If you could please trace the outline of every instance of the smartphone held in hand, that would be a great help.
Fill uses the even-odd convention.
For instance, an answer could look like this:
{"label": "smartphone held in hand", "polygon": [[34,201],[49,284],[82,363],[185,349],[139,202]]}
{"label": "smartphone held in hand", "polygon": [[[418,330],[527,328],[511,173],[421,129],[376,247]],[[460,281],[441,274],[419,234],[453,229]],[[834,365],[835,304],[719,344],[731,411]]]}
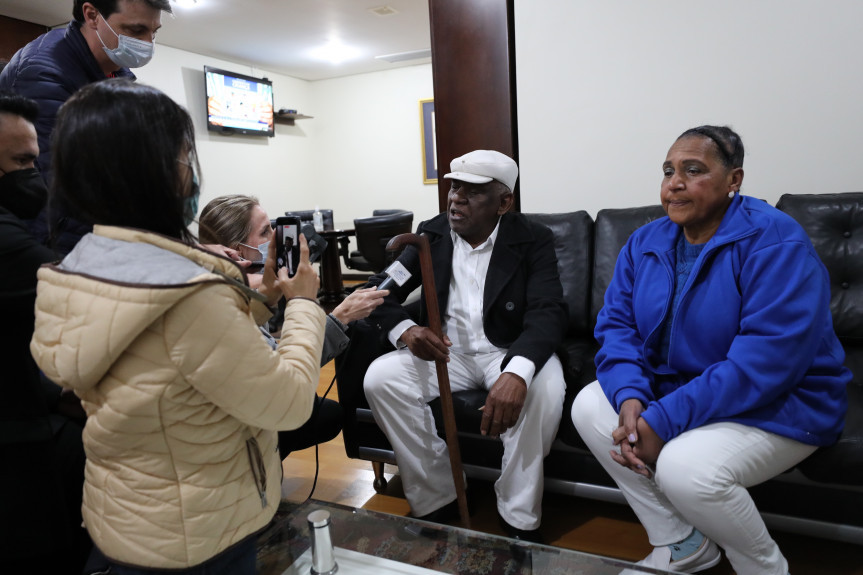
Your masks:
{"label": "smartphone held in hand", "polygon": [[300,258],[300,250],[299,237],[301,226],[301,222],[299,218],[295,217],[280,217],[276,219],[275,233],[276,251],[276,258],[277,268],[287,267],[289,277],[294,277]]}

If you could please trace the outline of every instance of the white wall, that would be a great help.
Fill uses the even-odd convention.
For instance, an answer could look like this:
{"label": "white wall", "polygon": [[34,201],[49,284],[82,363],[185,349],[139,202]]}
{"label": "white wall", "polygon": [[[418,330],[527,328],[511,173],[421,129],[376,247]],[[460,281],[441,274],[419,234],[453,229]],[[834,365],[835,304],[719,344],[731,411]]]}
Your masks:
{"label": "white wall", "polygon": [[[186,108],[194,119],[203,180],[201,207],[216,196],[232,193],[256,195],[271,218],[291,209],[332,208],[337,225],[351,226],[354,218],[370,215],[374,208],[405,208],[415,212],[415,223],[437,213],[436,185],[423,185],[418,100],[433,97],[431,64],[421,65],[318,82],[309,82],[160,45],[151,63],[137,70],[138,81],[156,86]],[[220,134],[206,131],[203,65],[208,65],[272,80],[276,108],[290,108],[315,118],[296,121],[294,127],[276,123],[274,138]]]}
{"label": "white wall", "polygon": [[314,200],[295,207],[308,210],[316,204],[333,209],[336,223],[352,224],[352,218],[371,215],[373,209],[403,208],[414,212],[414,224],[438,214],[437,185],[423,185],[419,100],[433,97],[433,83],[430,63],[385,71],[312,82],[310,86],[314,119],[306,122],[314,123],[311,190]]}
{"label": "white wall", "polygon": [[148,65],[135,71],[139,81],[158,87],[188,110],[195,124],[197,144],[202,171],[202,185],[201,207],[216,196],[234,193],[252,194],[258,197],[265,209],[274,217],[290,205],[290,196],[299,191],[308,189],[313,176],[308,167],[313,150],[306,125],[298,121],[295,127],[277,124],[275,138],[255,136],[227,135],[207,131],[203,66],[209,65],[258,77],[267,77],[272,80],[276,108],[287,107],[305,112],[310,105],[308,82],[193,53],[158,45],[154,58]]}
{"label": "white wall", "polygon": [[719,2],[616,0],[515,0],[518,125],[523,210],[528,212],[586,210],[594,215],[599,208],[658,204],[662,162],[672,141],[685,129],[702,124],[728,124],[741,134],[747,151],[743,192],[775,203],[782,193],[821,193],[863,190],[863,36],[860,32],[863,4],[857,0],[724,0]]}

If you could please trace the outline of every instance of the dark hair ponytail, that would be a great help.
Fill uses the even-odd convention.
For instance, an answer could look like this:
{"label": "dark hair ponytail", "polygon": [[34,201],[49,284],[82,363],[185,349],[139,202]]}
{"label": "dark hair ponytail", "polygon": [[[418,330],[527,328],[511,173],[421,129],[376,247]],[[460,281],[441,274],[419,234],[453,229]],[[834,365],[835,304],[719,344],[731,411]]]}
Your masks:
{"label": "dark hair ponytail", "polygon": [[744,148],[741,137],[730,128],[726,126],[720,126],[704,125],[687,130],[678,137],[678,140],[696,135],[708,138],[713,141],[718,151],[718,155],[723,165],[729,168],[740,168],[743,166],[744,154]]}

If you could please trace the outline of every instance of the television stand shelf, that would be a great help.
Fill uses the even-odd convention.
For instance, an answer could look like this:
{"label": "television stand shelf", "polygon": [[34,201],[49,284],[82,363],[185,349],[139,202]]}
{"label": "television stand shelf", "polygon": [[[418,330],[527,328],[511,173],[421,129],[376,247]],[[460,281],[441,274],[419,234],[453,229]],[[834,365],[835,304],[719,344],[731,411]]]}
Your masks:
{"label": "television stand shelf", "polygon": [[274,122],[284,124],[291,125],[295,125],[295,120],[302,119],[309,119],[314,117],[297,113],[278,113],[278,112],[274,114]]}

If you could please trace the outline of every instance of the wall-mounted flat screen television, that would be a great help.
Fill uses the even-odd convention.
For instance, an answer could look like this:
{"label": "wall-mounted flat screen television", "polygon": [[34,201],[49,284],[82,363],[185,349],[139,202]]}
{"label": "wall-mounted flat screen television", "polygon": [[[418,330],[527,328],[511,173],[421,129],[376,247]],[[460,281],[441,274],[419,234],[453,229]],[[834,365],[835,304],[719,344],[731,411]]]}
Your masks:
{"label": "wall-mounted flat screen television", "polygon": [[265,78],[256,78],[211,67],[204,66],[208,120],[207,125],[208,130],[229,133],[269,136],[274,136],[273,92],[271,81]]}

